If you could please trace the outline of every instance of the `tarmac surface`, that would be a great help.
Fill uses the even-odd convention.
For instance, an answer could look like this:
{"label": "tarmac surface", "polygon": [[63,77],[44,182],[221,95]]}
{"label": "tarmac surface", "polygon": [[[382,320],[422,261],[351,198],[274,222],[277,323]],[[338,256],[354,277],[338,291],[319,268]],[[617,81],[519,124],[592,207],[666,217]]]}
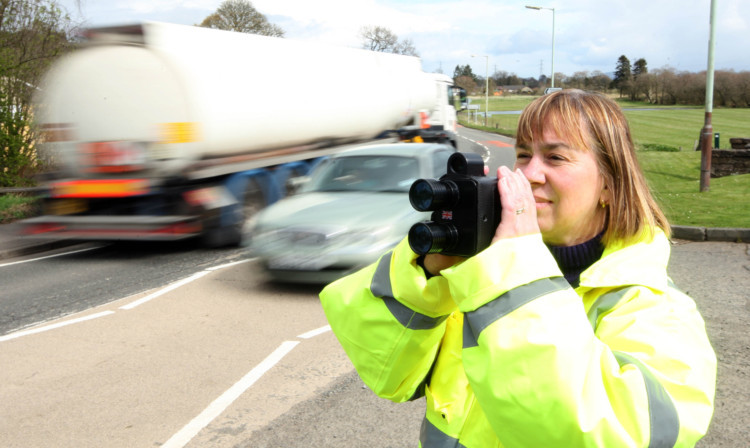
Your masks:
{"label": "tarmac surface", "polygon": [[[0,261],[12,258],[30,255],[72,245],[82,243],[78,240],[54,238],[25,237],[21,235],[21,225],[17,222],[0,225]],[[672,226],[673,238],[681,240],[694,241],[739,242],[750,242],[750,229],[742,228],[714,228],[683,226]]]}
{"label": "tarmac surface", "polygon": [[[697,444],[698,448],[747,448],[750,444],[750,337],[747,330],[750,314],[750,229],[683,227],[673,227],[673,245],[669,273],[679,287],[693,297],[706,322],[707,330],[719,360],[714,418],[707,436]],[[301,403],[262,429],[250,432],[237,447],[322,446],[333,448],[356,446],[386,447],[397,446],[412,446],[417,437],[424,410],[423,402],[396,404],[378,398],[365,388],[353,370],[313,398]],[[20,224],[0,225],[0,266],[6,260],[80,243],[76,240],[28,239],[19,236]],[[320,430],[310,432],[311,426]]]}

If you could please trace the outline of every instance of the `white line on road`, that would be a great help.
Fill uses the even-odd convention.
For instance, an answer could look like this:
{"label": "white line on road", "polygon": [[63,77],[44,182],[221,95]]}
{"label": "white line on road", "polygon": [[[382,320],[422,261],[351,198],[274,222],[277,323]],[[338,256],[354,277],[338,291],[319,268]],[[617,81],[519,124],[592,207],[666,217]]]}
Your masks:
{"label": "white line on road", "polygon": [[98,246],[94,247],[72,251],[41,257],[25,260],[13,262],[2,264],[0,264],[0,267],[4,267],[19,264],[51,258],[63,256],[97,249],[101,248]]}
{"label": "white line on road", "polygon": [[302,334],[297,336],[298,338],[303,339],[309,339],[313,337],[317,336],[326,332],[331,331],[331,329],[330,324],[326,326],[322,327]]}
{"label": "white line on road", "polygon": [[104,311],[102,312],[70,320],[57,323],[32,329],[28,330],[20,331],[3,336],[0,337],[0,342],[2,342],[29,335],[43,332],[62,327],[102,317],[109,315],[114,314],[114,311]]}
{"label": "white line on road", "polygon": [[[185,285],[214,271],[246,262],[253,259],[246,259],[214,267],[208,268],[189,277],[171,284],[166,287],[147,296],[119,308],[123,310],[130,310],[168,292]],[[10,340],[24,336],[35,334],[86,321],[116,313],[113,311],[102,312],[79,318],[69,320],[28,330],[20,331],[2,336],[0,336],[0,342]],[[96,249],[97,248],[89,248],[85,249],[59,254],[11,263],[1,264],[0,267],[6,266],[65,255]]]}
{"label": "white line on road", "polygon": [[130,310],[151,300],[173,290],[200,278],[209,273],[206,269],[205,271],[201,271],[189,277],[173,283],[162,289],[156,292],[135,301],[129,304],[119,307],[119,309],[126,310]]}
{"label": "white line on road", "polygon": [[205,270],[210,271],[214,271],[222,269],[236,265],[245,263],[253,260],[253,258],[248,258],[250,259],[245,259],[233,262],[232,262],[217,266],[208,268]]}
{"label": "white line on road", "polygon": [[[285,357],[301,341],[284,341],[279,347],[236,383],[215,400],[202,412],[168,440],[161,448],[181,448],[188,444],[195,436],[222,413],[238,398],[244,393],[267,372]],[[126,310],[132,309],[157,297],[167,292],[189,283],[213,271],[223,268],[246,262],[251,260],[241,260],[212,268],[199,272],[187,278],[171,284],[165,288],[120,308]],[[114,314],[114,311],[104,311],[98,313],[57,323],[28,330],[20,331],[0,337],[1,342],[74,324]],[[301,334],[297,337],[301,339],[309,339],[332,330],[331,326],[327,325]]]}
{"label": "white line on road", "polygon": [[300,341],[285,341],[271,354],[213,402],[202,412],[178,432],[171,437],[167,442],[162,445],[162,448],[181,448],[188,444],[197,434],[217,417],[270,369],[275,365],[297,345]]}
{"label": "white line on road", "polygon": [[483,148],[484,152],[485,153],[481,156],[483,160],[486,164],[489,159],[490,154],[490,150],[489,147],[481,143],[480,142],[464,136],[459,136]]}

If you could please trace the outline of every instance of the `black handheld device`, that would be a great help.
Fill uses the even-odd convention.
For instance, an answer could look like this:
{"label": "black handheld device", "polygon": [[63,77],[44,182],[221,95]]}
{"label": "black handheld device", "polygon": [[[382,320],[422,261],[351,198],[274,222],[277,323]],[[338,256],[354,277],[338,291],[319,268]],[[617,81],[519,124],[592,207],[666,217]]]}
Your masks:
{"label": "black handheld device", "polygon": [[409,243],[413,251],[418,254],[439,253],[467,257],[474,255],[489,245],[500,222],[501,207],[496,178],[488,178],[484,172],[484,162],[479,154],[458,152],[451,155],[447,164],[447,173],[438,179],[418,179],[412,185],[409,192],[409,197],[412,207],[419,211],[432,211],[431,220],[417,223],[411,227],[408,236]]}

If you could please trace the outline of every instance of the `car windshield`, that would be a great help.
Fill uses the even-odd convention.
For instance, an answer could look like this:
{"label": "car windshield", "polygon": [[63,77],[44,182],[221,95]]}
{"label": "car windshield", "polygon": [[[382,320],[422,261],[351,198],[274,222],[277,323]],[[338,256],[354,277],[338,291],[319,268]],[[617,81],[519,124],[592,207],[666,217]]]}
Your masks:
{"label": "car windshield", "polygon": [[325,192],[336,191],[381,191],[408,192],[411,185],[419,176],[419,169],[418,160],[410,157],[390,156],[348,156],[328,159],[321,164],[314,172],[309,183],[303,188],[301,192],[321,191]]}

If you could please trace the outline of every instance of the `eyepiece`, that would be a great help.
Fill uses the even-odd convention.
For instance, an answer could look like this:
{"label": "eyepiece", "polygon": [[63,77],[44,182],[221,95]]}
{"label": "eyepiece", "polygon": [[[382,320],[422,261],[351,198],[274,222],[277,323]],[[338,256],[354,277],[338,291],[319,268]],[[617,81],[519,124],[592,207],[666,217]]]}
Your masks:
{"label": "eyepiece", "polygon": [[466,153],[459,152],[452,154],[449,158],[447,167],[448,173],[475,176],[484,176],[484,162],[481,156],[475,153]]}

